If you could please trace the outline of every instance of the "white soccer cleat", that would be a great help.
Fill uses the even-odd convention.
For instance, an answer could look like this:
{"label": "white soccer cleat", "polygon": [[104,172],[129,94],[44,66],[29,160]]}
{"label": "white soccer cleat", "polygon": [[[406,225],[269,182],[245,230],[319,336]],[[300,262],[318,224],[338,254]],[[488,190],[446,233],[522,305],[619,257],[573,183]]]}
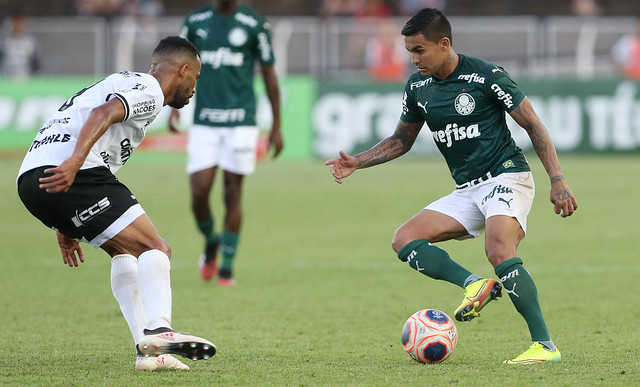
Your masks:
{"label": "white soccer cleat", "polygon": [[155,334],[147,334],[141,339],[138,345],[139,350],[145,355],[150,356],[155,356],[169,353],[179,355],[193,360],[208,359],[216,354],[216,348],[214,344],[205,339],[184,333],[178,332],[166,332]]}
{"label": "white soccer cleat", "polygon": [[166,354],[158,356],[138,356],[136,361],[135,368],[137,370],[145,371],[170,370],[189,370],[188,366],[169,354]]}

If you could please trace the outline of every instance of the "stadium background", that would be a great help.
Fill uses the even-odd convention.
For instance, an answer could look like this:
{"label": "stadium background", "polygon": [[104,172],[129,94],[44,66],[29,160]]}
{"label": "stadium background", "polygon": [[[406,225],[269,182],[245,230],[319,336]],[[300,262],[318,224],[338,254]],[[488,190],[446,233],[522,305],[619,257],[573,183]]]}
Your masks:
{"label": "stadium background", "polygon": [[[611,59],[611,48],[620,37],[636,29],[640,3],[624,1],[599,1],[597,15],[578,15],[572,1],[447,1],[446,8],[454,29],[454,46],[458,52],[482,57],[503,66],[529,95],[550,131],[560,151],[636,151],[640,145],[640,126],[637,122],[637,83],[624,79]],[[271,23],[277,70],[282,86],[283,110],[283,129],[288,142],[283,157],[298,159],[330,156],[338,149],[355,152],[365,149],[387,135],[400,113],[400,94],[410,67],[407,56],[403,75],[389,82],[377,82],[368,75],[367,45],[381,34],[391,32],[399,47],[403,44],[398,32],[407,17],[401,14],[400,2],[389,2],[393,14],[386,18],[321,15],[321,1],[246,1],[266,15]],[[177,33],[187,11],[208,2],[200,0],[155,2],[161,5],[152,12],[132,12],[126,8],[112,10],[80,8],[81,1],[22,1],[2,0],[0,10],[5,19],[17,9],[29,16],[27,30],[39,42],[40,71],[26,82],[0,78],[0,147],[8,148],[26,146],[49,113],[87,82],[99,79],[106,74],[124,69],[147,71],[149,54],[159,37]],[[166,133],[166,110],[150,129],[151,136],[146,145],[181,149],[183,138],[154,138]],[[436,150],[429,136],[422,136],[411,155],[435,154]],[[267,100],[262,95],[258,116],[260,127],[268,128],[271,120]],[[522,148],[531,149],[526,134],[518,128],[513,133]],[[189,126],[188,114],[183,114],[185,128]],[[260,94],[262,85],[258,78],[256,86]]]}
{"label": "stadium background", "polygon": [[[462,294],[448,283],[425,279],[398,261],[389,246],[394,230],[427,202],[451,191],[453,185],[444,162],[435,156],[432,138],[424,132],[408,155],[392,163],[356,173],[343,186],[335,184],[322,160],[340,150],[357,151],[388,135],[399,117],[403,82],[373,82],[367,71],[362,47],[376,34],[381,20],[318,16],[319,1],[247,1],[271,21],[282,91],[286,154],[274,163],[265,159],[247,182],[244,238],[237,264],[238,287],[225,290],[199,280],[195,264],[202,246],[189,212],[183,136],[167,135],[166,120],[160,116],[144,142],[149,148],[139,150],[118,176],[134,191],[161,234],[173,246],[172,275],[175,327],[212,338],[221,352],[212,361],[193,363],[189,373],[136,374],[131,339],[109,287],[109,261],[103,252],[84,246],[86,262],[75,270],[62,266],[54,235],[27,212],[17,197],[14,180],[23,154],[47,115],[75,92],[108,73],[124,68],[147,72],[149,54],[159,37],[177,32],[187,11],[205,1],[164,1],[165,11],[154,18],[78,15],[75,1],[0,0],[0,17],[4,23],[16,3],[29,17],[28,31],[40,42],[41,71],[27,80],[0,79],[0,311],[0,325],[6,330],[0,339],[0,385],[303,385],[496,385],[640,385],[638,284],[640,239],[635,228],[640,217],[638,148],[640,143],[640,111],[637,82],[622,77],[610,58],[611,46],[622,36],[635,30],[640,1],[599,1],[601,13],[590,17],[575,15],[569,0],[489,1],[448,0],[446,9],[454,26],[454,46],[458,52],[481,56],[504,66],[531,98],[561,153],[560,161],[581,206],[574,216],[562,220],[551,211],[545,173],[518,126],[512,125],[517,140],[528,152],[538,191],[529,219],[529,232],[519,251],[537,282],[545,315],[564,361],[534,368],[505,368],[500,361],[519,354],[527,345],[527,331],[508,299],[502,299],[471,324],[457,324],[461,339],[453,356],[438,367],[423,367],[406,357],[399,342],[403,322],[415,311],[429,306],[452,313]],[[453,241],[442,244],[460,263],[483,276],[495,275],[483,256],[483,239],[461,242]],[[263,99],[259,118],[262,128],[269,128],[268,103]],[[396,13],[390,20],[400,27],[407,17]],[[220,183],[212,196],[221,209]]]}

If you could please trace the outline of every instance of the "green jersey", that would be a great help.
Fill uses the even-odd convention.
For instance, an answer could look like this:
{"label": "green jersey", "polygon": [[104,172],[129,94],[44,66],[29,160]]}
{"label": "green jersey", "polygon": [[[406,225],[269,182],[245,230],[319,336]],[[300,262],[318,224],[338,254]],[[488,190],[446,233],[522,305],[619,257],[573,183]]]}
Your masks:
{"label": "green jersey", "polygon": [[505,111],[510,112],[520,104],[525,95],[502,68],[478,58],[459,54],[459,63],[455,70],[445,79],[440,80],[432,76],[426,77],[417,72],[410,76],[405,88],[401,121],[408,123],[426,122],[439,149],[446,161],[458,188],[469,187],[505,172],[518,172],[531,170],[520,148],[517,147],[506,124]]}
{"label": "green jersey", "polygon": [[263,65],[273,65],[274,59],[268,23],[257,13],[245,5],[239,5],[235,12],[223,15],[218,13],[213,5],[208,5],[189,14],[179,34],[194,44],[199,50],[202,66],[201,75],[196,88],[196,102],[194,116],[194,124],[210,126],[256,126],[256,101],[253,88],[254,68],[256,60]]}

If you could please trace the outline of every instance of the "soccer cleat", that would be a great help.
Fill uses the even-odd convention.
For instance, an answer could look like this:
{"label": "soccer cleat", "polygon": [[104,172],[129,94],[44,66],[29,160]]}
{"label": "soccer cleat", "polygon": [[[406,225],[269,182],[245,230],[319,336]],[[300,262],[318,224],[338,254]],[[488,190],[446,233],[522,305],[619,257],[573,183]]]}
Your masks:
{"label": "soccer cleat", "polygon": [[217,280],[217,285],[221,287],[232,287],[236,286],[236,282],[232,277],[232,271],[228,269],[221,269]]}
{"label": "soccer cleat", "polygon": [[482,279],[468,285],[465,289],[465,294],[462,304],[455,310],[455,319],[459,321],[469,321],[476,317],[480,317],[479,313],[486,304],[495,299],[502,296],[502,286],[498,281],[491,279]]}
{"label": "soccer cleat", "polygon": [[205,251],[200,257],[199,262],[199,271],[202,278],[206,281],[211,280],[217,273],[217,252],[219,244],[219,238],[216,237],[214,241],[206,244]]}
{"label": "soccer cleat", "polygon": [[543,362],[550,361],[557,362],[561,361],[561,354],[559,350],[555,347],[555,351],[550,351],[546,349],[541,343],[537,342],[533,342],[529,349],[516,358],[510,360],[506,360],[502,363],[507,364],[530,364]]}
{"label": "soccer cleat", "polygon": [[231,278],[227,278],[219,277],[217,280],[217,285],[221,287],[234,287],[236,286],[236,282],[235,280]]}
{"label": "soccer cleat", "polygon": [[136,361],[135,368],[137,370],[148,371],[165,370],[169,370],[173,369],[178,370],[189,370],[188,366],[172,356],[167,354],[157,356],[138,356]]}
{"label": "soccer cleat", "polygon": [[140,352],[144,355],[151,356],[155,356],[169,353],[182,356],[193,360],[208,359],[216,354],[216,348],[214,344],[203,338],[183,333],[170,331],[156,334],[146,334],[140,341],[138,345]]}

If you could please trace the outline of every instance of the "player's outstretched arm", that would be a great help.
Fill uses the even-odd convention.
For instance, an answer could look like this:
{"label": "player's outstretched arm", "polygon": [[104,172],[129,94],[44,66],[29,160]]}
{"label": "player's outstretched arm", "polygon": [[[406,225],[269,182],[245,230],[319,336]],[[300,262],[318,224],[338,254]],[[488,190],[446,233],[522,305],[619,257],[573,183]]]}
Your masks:
{"label": "player's outstretched arm", "polygon": [[88,118],[81,129],[72,155],[58,166],[44,170],[44,174],[52,175],[38,179],[40,183],[39,188],[45,190],[49,193],[58,193],[68,191],[75,178],[76,173],[81,167],[93,146],[112,124],[123,120],[125,115],[125,109],[123,104],[119,99],[115,98],[93,109]]}
{"label": "player's outstretched arm", "polygon": [[56,232],[57,239],[60,250],[63,258],[63,262],[70,267],[79,267],[78,258],[81,263],[85,262],[82,250],[80,244],[75,240],[59,232]]}
{"label": "player's outstretched arm", "polygon": [[577,202],[561,171],[556,151],[551,140],[549,133],[536,114],[528,98],[526,97],[510,114],[518,124],[526,130],[532,142],[534,148],[545,168],[550,178],[551,187],[550,200],[554,205],[554,212],[564,217],[570,216],[578,207]]}
{"label": "player's outstretched arm", "polygon": [[327,160],[324,165],[332,165],[331,172],[337,183],[341,184],[343,179],[351,174],[357,169],[369,167],[389,161],[398,157],[409,151],[424,123],[425,122],[413,123],[406,123],[400,120],[396,127],[394,134],[389,137],[382,140],[370,149],[353,157],[348,155],[340,150],[340,158]]}

